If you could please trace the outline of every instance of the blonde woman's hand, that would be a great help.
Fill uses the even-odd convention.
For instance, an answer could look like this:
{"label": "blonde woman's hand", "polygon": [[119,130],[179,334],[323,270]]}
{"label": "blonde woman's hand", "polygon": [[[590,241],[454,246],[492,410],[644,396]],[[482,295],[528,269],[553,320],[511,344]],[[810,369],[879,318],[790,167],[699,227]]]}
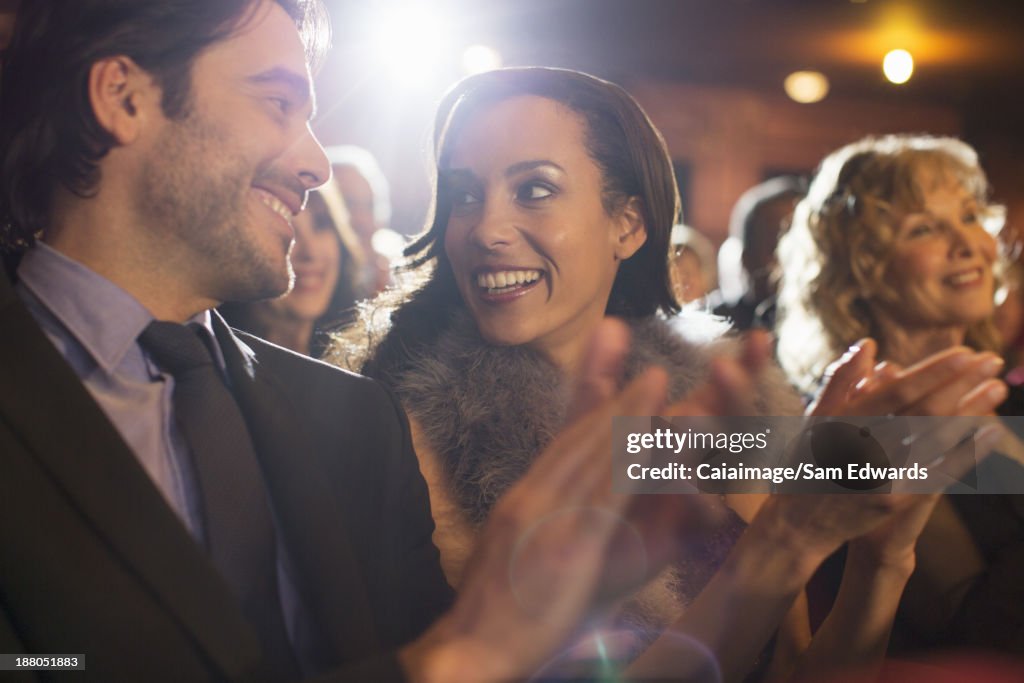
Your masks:
{"label": "blonde woman's hand", "polygon": [[825,372],[825,387],[808,412],[812,416],[926,415],[990,415],[1007,396],[1007,385],[997,378],[1003,366],[1002,359],[990,352],[975,352],[965,347],[954,347],[935,354],[908,368],[888,363],[877,363],[877,344],[872,339],[864,339],[853,346]]}

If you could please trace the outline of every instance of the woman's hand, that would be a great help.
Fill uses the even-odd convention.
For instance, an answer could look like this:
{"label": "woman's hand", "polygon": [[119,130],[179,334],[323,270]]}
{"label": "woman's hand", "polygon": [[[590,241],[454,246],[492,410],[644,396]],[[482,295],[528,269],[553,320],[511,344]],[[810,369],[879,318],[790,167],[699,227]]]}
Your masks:
{"label": "woman's hand", "polygon": [[632,497],[612,491],[612,417],[616,415],[656,415],[663,409],[667,384],[664,371],[649,369],[619,391],[617,379],[628,344],[628,331],[622,323],[605,321],[598,330],[577,396],[576,418],[555,437],[522,479],[499,500],[482,531],[472,559],[467,566],[456,603],[423,637],[403,650],[400,657],[408,673],[418,681],[515,680],[528,678],[570,636],[601,596],[633,590],[658,567],[647,561],[638,573],[634,554],[618,552],[630,538],[653,538],[701,519],[696,496],[651,496],[648,504],[631,506]]}
{"label": "woman's hand", "polygon": [[825,372],[825,387],[809,411],[811,416],[932,415],[940,416],[992,414],[997,406],[1005,400],[1008,389],[997,377],[1003,366],[1002,359],[990,352],[975,352],[965,347],[954,347],[935,354],[906,369],[887,363],[876,364],[877,343],[866,338],[853,346]]}

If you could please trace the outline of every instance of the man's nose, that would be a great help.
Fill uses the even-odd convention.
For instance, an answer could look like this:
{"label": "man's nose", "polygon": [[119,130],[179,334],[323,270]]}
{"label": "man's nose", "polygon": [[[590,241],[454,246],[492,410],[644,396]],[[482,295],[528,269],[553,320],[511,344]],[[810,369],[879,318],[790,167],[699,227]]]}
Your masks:
{"label": "man's nose", "polygon": [[307,191],[314,189],[324,184],[330,178],[331,168],[326,154],[309,125],[306,124],[305,131],[293,144],[290,151],[292,170],[301,181]]}

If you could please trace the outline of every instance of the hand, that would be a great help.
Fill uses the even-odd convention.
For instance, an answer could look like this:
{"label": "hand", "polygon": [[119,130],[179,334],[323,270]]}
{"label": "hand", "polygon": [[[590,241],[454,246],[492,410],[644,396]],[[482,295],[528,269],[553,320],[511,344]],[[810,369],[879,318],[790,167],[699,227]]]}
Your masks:
{"label": "hand", "polygon": [[908,546],[912,547],[938,496],[914,494],[883,494],[779,494],[766,501],[754,522],[758,526],[768,525],[782,539],[785,547],[805,552],[805,561],[815,566],[844,543],[858,538],[863,550],[877,552],[879,559],[896,559]]}
{"label": "hand", "polygon": [[848,548],[848,562],[863,562],[873,567],[894,568],[904,571],[908,577],[914,566],[915,548],[917,540],[940,498],[940,493],[925,495],[905,495],[906,504],[901,502],[892,516],[870,531],[850,541]]}
{"label": "hand", "polygon": [[668,416],[744,416],[757,414],[753,402],[755,395],[755,382],[762,370],[772,361],[772,336],[761,330],[752,330],[743,336],[741,352],[737,357],[719,356],[711,359],[708,379],[681,400],[669,406],[664,414]]}
{"label": "hand", "polygon": [[964,347],[956,347],[937,353],[906,369],[893,364],[876,364],[877,345],[872,339],[864,339],[856,344],[826,371],[826,385],[818,399],[810,408],[809,414],[814,416],[919,415],[989,415],[1007,396],[1007,386],[996,378],[1003,366],[1002,359],[990,352],[978,353]]}
{"label": "hand", "polygon": [[662,369],[648,369],[619,392],[616,388],[628,342],[628,330],[618,321],[604,321],[596,334],[570,414],[576,417],[549,445],[522,479],[498,502],[480,535],[474,557],[470,560],[456,604],[426,635],[400,654],[413,680],[501,680],[527,678],[573,632],[600,594],[634,589],[647,573],[628,582],[609,561],[612,550],[634,531],[641,538],[653,537],[667,528],[678,528],[685,515],[678,496],[654,496],[664,503],[636,506],[625,521],[632,497],[612,492],[612,417],[616,415],[656,415],[664,407],[667,379]]}

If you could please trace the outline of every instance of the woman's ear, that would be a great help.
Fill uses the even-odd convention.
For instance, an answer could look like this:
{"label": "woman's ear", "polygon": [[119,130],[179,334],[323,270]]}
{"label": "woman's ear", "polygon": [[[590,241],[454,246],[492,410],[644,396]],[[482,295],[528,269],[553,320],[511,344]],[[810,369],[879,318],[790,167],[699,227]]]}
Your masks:
{"label": "woman's ear", "polygon": [[154,103],[159,105],[161,93],[151,76],[127,56],[113,56],[96,61],[89,71],[88,92],[93,111],[99,124],[121,145],[127,145],[137,139],[146,120],[147,108]]}
{"label": "woman's ear", "polygon": [[615,259],[620,260],[626,260],[639,250],[647,240],[647,231],[644,216],[642,200],[638,197],[634,196],[629,198],[618,217],[615,250]]}

